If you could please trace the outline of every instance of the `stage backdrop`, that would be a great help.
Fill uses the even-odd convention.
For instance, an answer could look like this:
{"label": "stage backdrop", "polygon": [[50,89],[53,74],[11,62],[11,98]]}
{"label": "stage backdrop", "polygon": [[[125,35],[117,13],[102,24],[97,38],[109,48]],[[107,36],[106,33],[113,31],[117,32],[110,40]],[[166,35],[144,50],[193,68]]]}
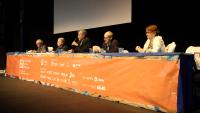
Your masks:
{"label": "stage backdrop", "polygon": [[125,23],[130,23],[131,21],[131,0],[54,0],[54,34],[59,33],[74,31],[81,29],[95,28],[105,26],[120,24]]}

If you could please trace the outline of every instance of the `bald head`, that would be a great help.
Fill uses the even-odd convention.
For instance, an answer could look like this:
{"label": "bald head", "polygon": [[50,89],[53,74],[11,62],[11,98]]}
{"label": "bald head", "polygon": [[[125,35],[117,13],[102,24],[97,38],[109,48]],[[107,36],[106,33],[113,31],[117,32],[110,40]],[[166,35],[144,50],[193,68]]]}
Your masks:
{"label": "bald head", "polygon": [[108,43],[112,40],[113,34],[111,31],[107,31],[106,33],[105,31],[104,38],[104,43]]}

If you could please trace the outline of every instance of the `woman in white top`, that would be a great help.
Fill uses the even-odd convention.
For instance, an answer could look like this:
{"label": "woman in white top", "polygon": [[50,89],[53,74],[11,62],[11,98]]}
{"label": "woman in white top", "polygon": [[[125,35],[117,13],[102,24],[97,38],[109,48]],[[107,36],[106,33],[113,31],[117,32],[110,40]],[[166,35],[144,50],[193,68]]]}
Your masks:
{"label": "woman in white top", "polygon": [[165,52],[165,45],[163,40],[161,36],[158,35],[159,33],[158,27],[155,25],[150,25],[146,27],[146,31],[147,41],[145,43],[143,48],[139,47],[141,46],[136,46],[135,50],[141,53],[144,52]]}

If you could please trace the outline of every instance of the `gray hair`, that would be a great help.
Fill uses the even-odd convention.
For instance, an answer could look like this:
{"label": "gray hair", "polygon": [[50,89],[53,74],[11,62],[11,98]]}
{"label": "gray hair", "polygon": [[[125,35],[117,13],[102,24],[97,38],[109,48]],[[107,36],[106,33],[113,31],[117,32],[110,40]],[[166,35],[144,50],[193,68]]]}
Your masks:
{"label": "gray hair", "polygon": [[42,39],[38,39],[37,38],[36,43],[40,43],[43,44],[44,43]]}
{"label": "gray hair", "polygon": [[87,32],[85,29],[81,29],[77,32],[81,32],[85,34],[86,36]]}
{"label": "gray hair", "polygon": [[64,37],[59,37],[58,40],[61,40],[64,44],[65,42],[65,41]]}

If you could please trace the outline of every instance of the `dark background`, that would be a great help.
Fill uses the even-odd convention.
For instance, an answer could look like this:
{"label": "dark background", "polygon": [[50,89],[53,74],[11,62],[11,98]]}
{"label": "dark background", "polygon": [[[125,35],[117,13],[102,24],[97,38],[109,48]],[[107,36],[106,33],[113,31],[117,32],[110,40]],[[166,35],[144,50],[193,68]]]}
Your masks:
{"label": "dark background", "polygon": [[[121,46],[130,51],[133,52],[136,45],[142,46],[146,40],[145,33],[145,27],[150,24],[157,24],[160,29],[162,35],[166,45],[173,41],[175,41],[177,45],[175,52],[185,52],[186,48],[191,45],[196,46],[200,45],[199,34],[200,16],[199,18],[200,9],[198,1],[190,0],[181,1],[173,0],[132,0],[132,23],[111,26],[92,29],[88,29],[88,37],[90,37],[93,45],[101,45],[104,32],[108,30],[113,31],[115,38],[119,40]],[[56,47],[56,41],[59,36],[64,36],[69,47],[71,43],[77,35],[77,31],[53,35],[53,0],[0,0],[0,65],[0,69],[4,69],[5,67],[6,52],[20,51],[24,51],[36,48],[35,47],[35,41],[37,38],[41,38],[45,41],[48,46]]]}

